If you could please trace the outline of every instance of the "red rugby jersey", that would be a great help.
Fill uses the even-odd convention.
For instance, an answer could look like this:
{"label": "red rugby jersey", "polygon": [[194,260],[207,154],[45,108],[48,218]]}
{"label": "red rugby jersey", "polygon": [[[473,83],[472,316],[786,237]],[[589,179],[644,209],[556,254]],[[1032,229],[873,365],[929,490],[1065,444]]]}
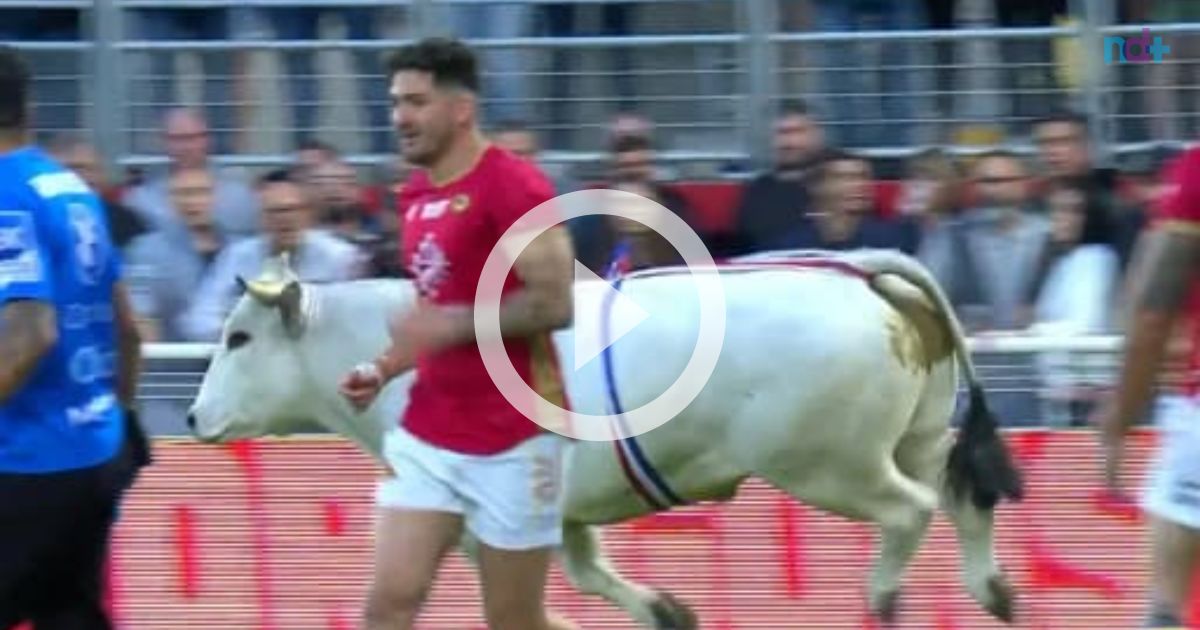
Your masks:
{"label": "red rugby jersey", "polygon": [[[1170,183],[1155,211],[1152,223],[1155,229],[1176,230],[1200,233],[1200,149],[1190,149],[1168,166],[1166,180]],[[1164,383],[1168,389],[1189,396],[1200,394],[1200,281],[1191,288],[1184,313],[1173,331],[1169,356],[1171,365]]]}
{"label": "red rugby jersey", "polygon": [[[440,305],[473,304],[484,263],[507,229],[525,213],[555,196],[552,183],[534,164],[500,148],[490,145],[469,172],[453,181],[439,185],[430,180],[426,171],[415,170],[400,194],[403,260],[423,298]],[[503,452],[544,430],[523,415],[503,397],[485,368],[476,342],[420,357],[409,404],[401,421],[409,432],[428,443],[461,453],[484,455]],[[567,409],[564,387],[551,335],[545,334],[532,338],[505,340],[510,360],[524,381],[549,401]],[[521,286],[520,280],[511,271],[503,290],[506,295]]]}

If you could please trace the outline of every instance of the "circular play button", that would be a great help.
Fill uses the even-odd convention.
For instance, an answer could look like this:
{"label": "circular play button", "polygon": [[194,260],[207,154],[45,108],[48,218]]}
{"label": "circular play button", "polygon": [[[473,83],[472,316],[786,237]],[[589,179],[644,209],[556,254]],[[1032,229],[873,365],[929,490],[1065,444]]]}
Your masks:
{"label": "circular play button", "polygon": [[[486,260],[476,294],[475,331],[485,369],[505,399],[529,419],[550,430],[570,438],[591,441],[612,441],[636,436],[663,425],[681,413],[700,394],[716,366],[723,345],[726,321],[724,289],[714,261],[698,235],[676,214],[652,200],[629,192],[602,189],[578,191],[557,197],[528,211],[505,232]],[[500,307],[504,287],[518,255],[544,232],[569,220],[593,215],[634,223],[661,236],[681,254],[686,267],[635,273],[616,286],[599,278],[576,260],[574,321],[570,330],[573,355],[567,363],[577,370],[600,361],[603,369],[586,371],[586,382],[574,390],[568,387],[569,408],[583,402],[594,408],[602,397],[607,413],[578,413],[548,400],[525,381],[510,360],[501,334]],[[697,334],[686,365],[669,386],[656,387],[665,365],[671,364],[667,353],[681,354],[666,338],[681,332]],[[656,290],[683,291],[677,283],[690,284],[697,308],[690,308],[688,300],[648,299],[645,307],[630,295],[641,282],[657,282]],[[648,388],[663,392],[632,410],[625,408],[623,401],[646,399]],[[631,334],[657,320],[669,327],[644,336]],[[620,353],[611,351],[615,344],[628,334],[627,344]]]}

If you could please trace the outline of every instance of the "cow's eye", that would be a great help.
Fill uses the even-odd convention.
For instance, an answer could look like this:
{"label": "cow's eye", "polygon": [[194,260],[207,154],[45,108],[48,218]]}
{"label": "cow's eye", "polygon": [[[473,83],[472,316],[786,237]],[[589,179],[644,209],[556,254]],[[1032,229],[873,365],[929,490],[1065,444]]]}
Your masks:
{"label": "cow's eye", "polygon": [[227,343],[227,349],[231,351],[236,349],[244,345],[250,341],[250,335],[242,331],[235,331],[228,336]]}

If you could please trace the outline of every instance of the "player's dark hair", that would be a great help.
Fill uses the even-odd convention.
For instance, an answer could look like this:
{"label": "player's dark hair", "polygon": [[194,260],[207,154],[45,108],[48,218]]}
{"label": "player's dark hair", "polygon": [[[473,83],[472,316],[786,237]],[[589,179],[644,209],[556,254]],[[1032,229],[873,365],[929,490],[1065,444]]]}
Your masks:
{"label": "player's dark hair", "polygon": [[399,49],[390,55],[387,62],[389,77],[403,71],[417,71],[431,74],[435,86],[466,89],[472,92],[478,92],[480,80],[477,58],[473,51],[459,40],[441,37],[433,37],[424,39]]}
{"label": "player's dark hair", "polygon": [[23,130],[27,123],[29,86],[31,77],[27,64],[21,55],[14,47],[0,45],[0,129],[11,130]]}

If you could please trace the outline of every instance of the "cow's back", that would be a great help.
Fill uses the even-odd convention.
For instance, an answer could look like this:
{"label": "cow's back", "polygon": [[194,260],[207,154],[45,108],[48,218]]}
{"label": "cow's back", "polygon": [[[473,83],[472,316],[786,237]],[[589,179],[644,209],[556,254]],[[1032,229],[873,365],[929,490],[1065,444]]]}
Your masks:
{"label": "cow's back", "polygon": [[[698,396],[681,415],[638,438],[647,457],[694,497],[721,498],[740,477],[768,465],[765,459],[784,458],[815,465],[831,463],[819,453],[851,450],[886,424],[899,425],[905,412],[898,408],[915,405],[925,377],[902,367],[896,333],[905,329],[905,319],[862,278],[837,271],[777,269],[722,274],[726,319],[719,361]],[[646,275],[620,288],[651,317],[612,346],[613,387],[626,411],[640,407],[662,394],[680,376],[696,345],[718,343],[699,336],[697,291],[687,275]],[[617,490],[599,482],[622,484],[609,444],[582,442],[573,457],[571,476],[579,481],[572,494],[572,505],[582,512],[609,510],[603,503]],[[570,392],[577,411],[593,414],[611,414],[609,384],[601,358],[571,376]],[[843,415],[843,407],[877,397],[880,414]],[[717,282],[715,275],[705,275],[702,282]]]}

